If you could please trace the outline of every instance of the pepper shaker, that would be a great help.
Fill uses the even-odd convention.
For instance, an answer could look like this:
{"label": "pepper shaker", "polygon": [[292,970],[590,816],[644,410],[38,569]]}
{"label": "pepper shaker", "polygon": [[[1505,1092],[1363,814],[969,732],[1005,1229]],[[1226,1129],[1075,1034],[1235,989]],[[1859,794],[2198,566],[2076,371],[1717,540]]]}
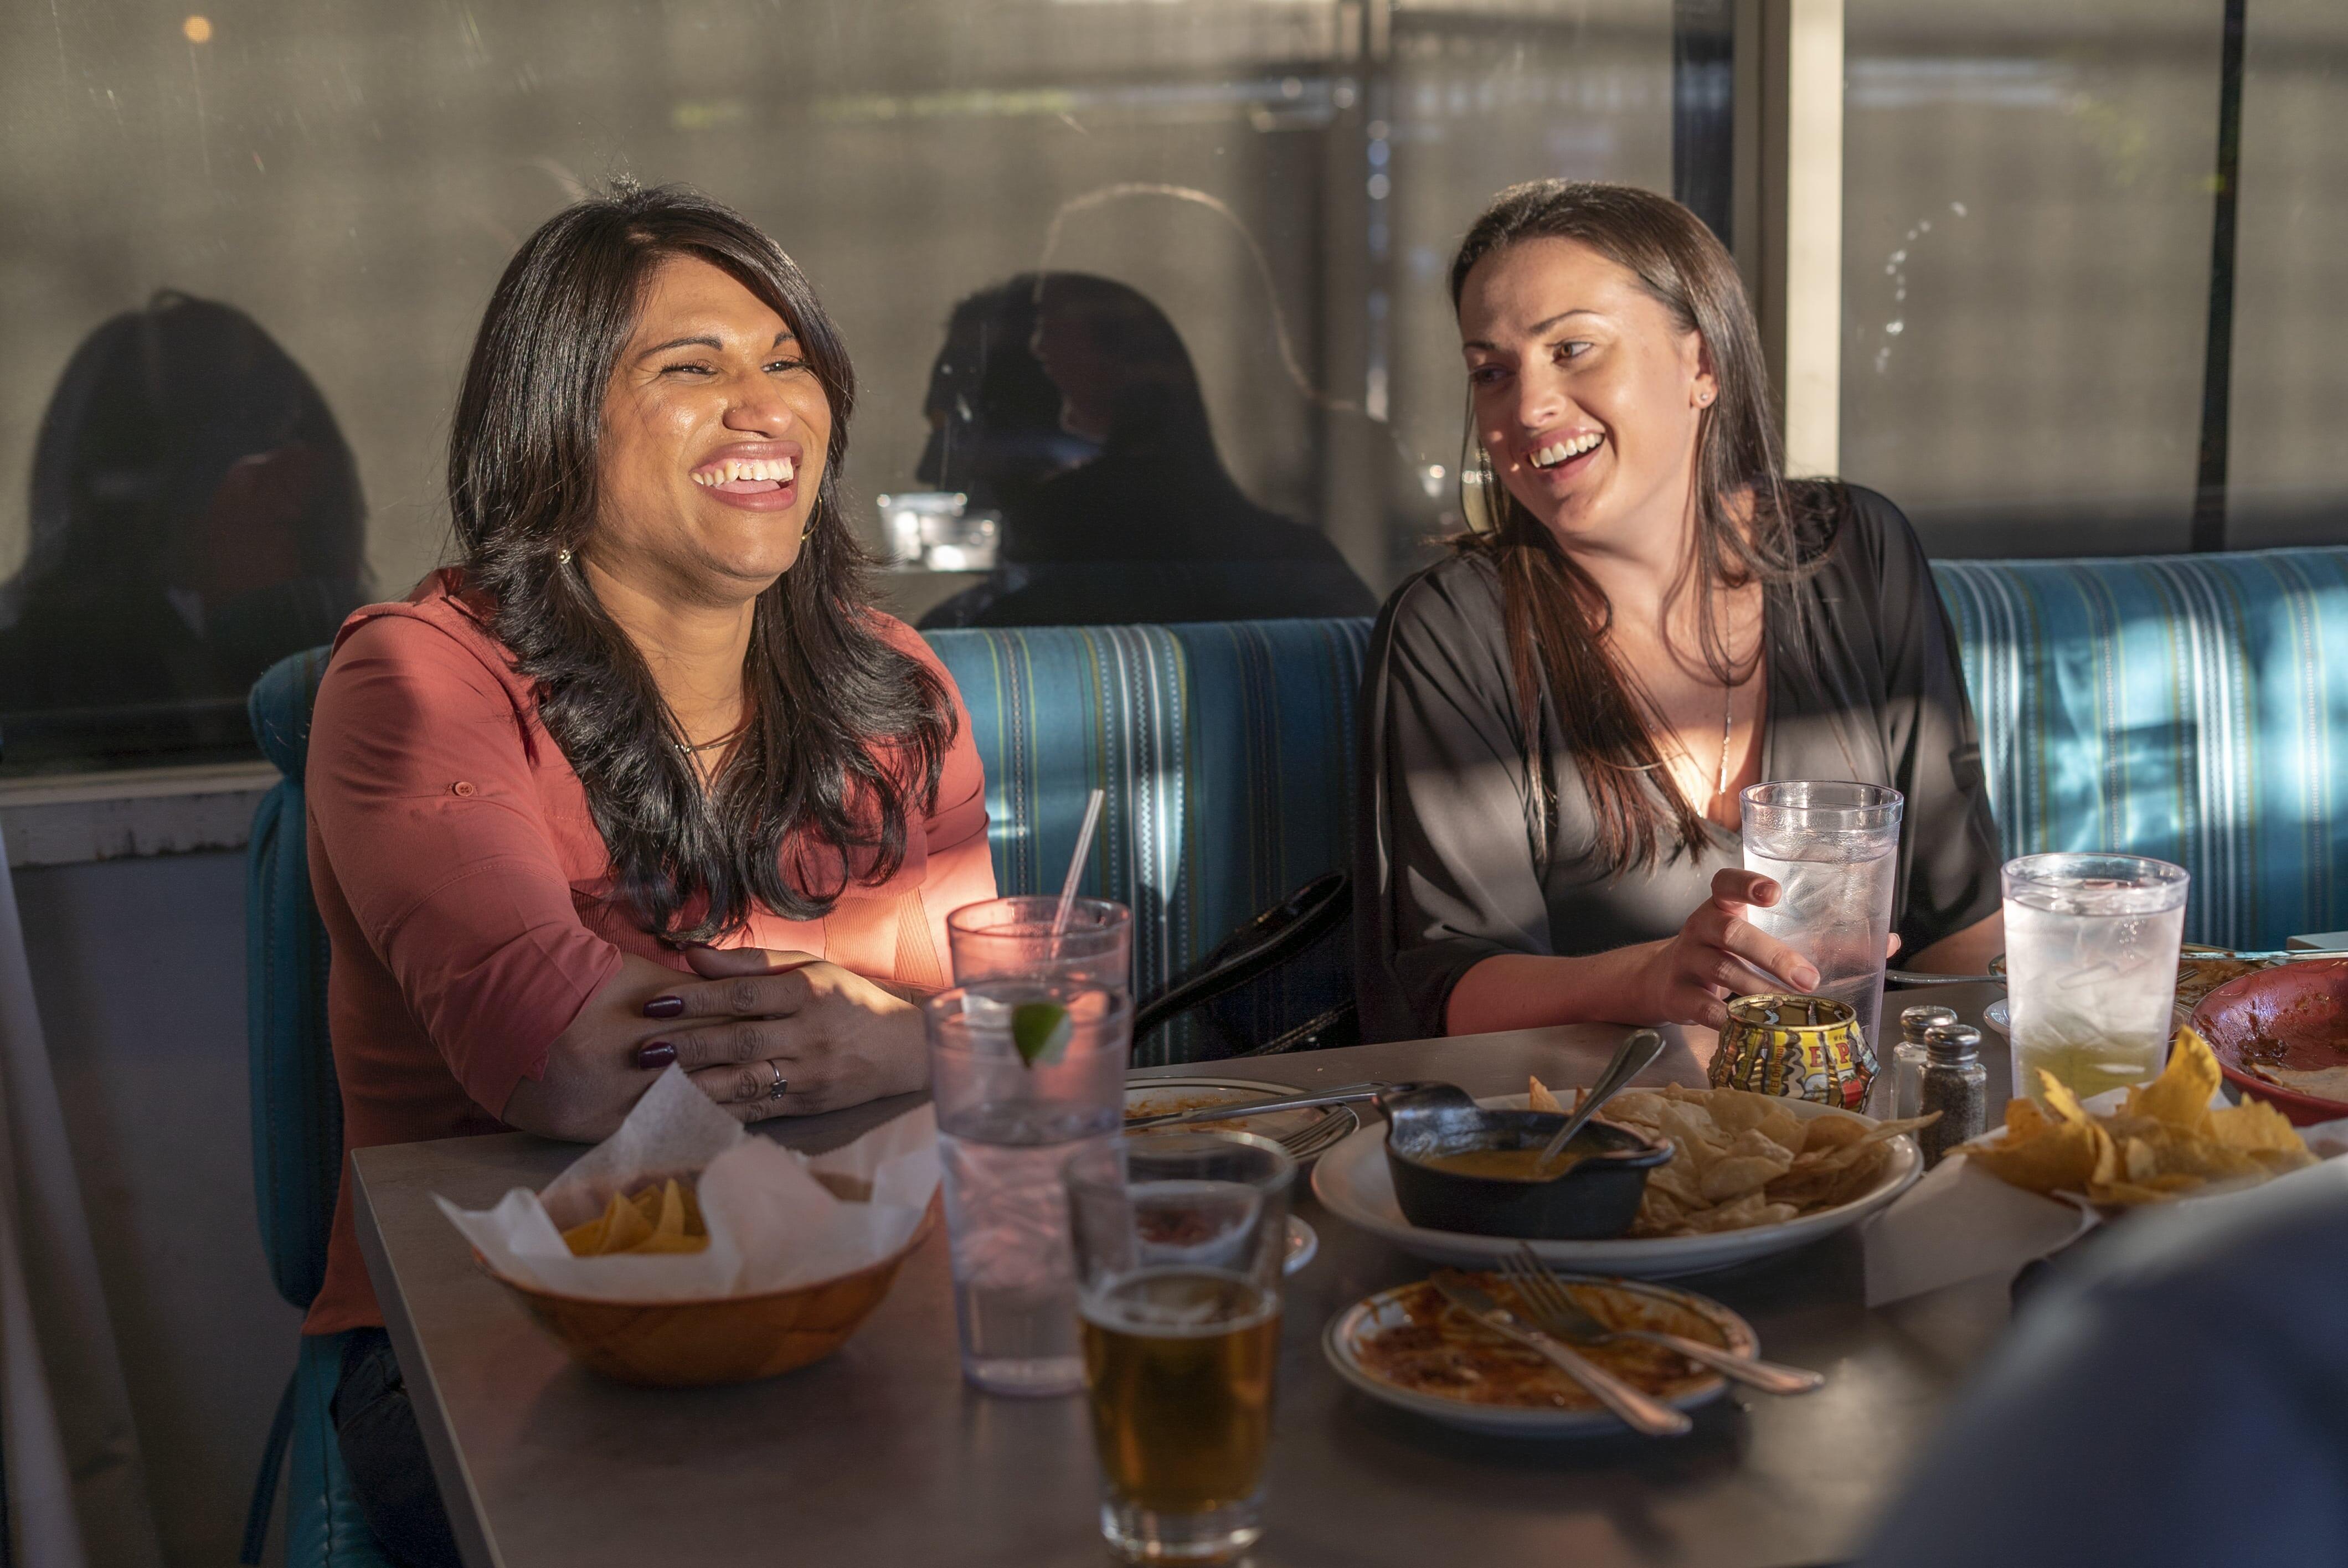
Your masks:
{"label": "pepper shaker", "polygon": [[1960,1023],[1933,1024],[1925,1032],[1927,1060],[1921,1085],[1920,1114],[1940,1112],[1940,1120],[1919,1132],[1926,1167],[1936,1165],[1947,1151],[1982,1134],[1985,1121],[1987,1070],[1979,1060],[1980,1030]]}
{"label": "pepper shaker", "polygon": [[1907,1007],[1901,1013],[1902,1040],[1893,1048],[1890,1072],[1892,1090],[1886,1113],[1889,1118],[1908,1119],[1920,1115],[1921,1082],[1927,1059],[1926,1030],[1937,1025],[1955,1024],[1959,1018],[1954,1010],[1943,1005],[1922,1004]]}

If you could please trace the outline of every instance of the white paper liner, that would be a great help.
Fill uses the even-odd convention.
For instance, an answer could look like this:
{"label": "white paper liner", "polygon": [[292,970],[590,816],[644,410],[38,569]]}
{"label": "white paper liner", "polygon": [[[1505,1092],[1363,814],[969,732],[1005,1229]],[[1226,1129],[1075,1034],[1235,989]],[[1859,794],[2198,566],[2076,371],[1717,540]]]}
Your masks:
{"label": "white paper liner", "polygon": [[[582,1154],[540,1194],[517,1187],[489,1210],[467,1212],[436,1194],[440,1208],[499,1275],[561,1295],[631,1302],[689,1300],[767,1293],[837,1277],[880,1261],[901,1248],[917,1227],[941,1179],[933,1112],[927,1105],[896,1118],[839,1150],[808,1158],[746,1131],[673,1064],[654,1083],[612,1137]],[[711,1239],[702,1253],[574,1257],[560,1233],[601,1213],[610,1198],[670,1177],[698,1174],[697,1200]],[[819,1173],[870,1188],[867,1201],[845,1201],[817,1180]]]}
{"label": "white paper liner", "polygon": [[[1982,1276],[2002,1276],[2008,1283],[2025,1266],[2074,1242],[2103,1220],[2082,1196],[2046,1197],[2018,1189],[1973,1166],[1963,1154],[1952,1154],[1860,1230],[1865,1251],[1866,1304],[1872,1308]],[[2298,1129],[2310,1152],[2325,1160],[2348,1152],[2348,1118]],[[2082,1102],[2090,1114],[2104,1115],[2119,1110],[2127,1091],[2115,1089]],[[2213,1108],[2230,1103],[2213,1095]]]}

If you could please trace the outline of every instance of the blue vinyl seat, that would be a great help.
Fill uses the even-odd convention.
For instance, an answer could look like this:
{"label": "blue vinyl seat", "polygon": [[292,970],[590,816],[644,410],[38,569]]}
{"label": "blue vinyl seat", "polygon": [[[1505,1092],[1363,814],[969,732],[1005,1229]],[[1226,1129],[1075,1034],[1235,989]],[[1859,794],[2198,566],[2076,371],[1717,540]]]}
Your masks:
{"label": "blue vinyl seat", "polygon": [[[283,775],[257,807],[247,854],[248,1035],[255,1198],[262,1236],[275,1286],[288,1302],[306,1310],[321,1288],[341,1166],[342,1114],[326,1022],[328,939],[317,915],[308,878],[303,779],[312,707],[326,661],[326,649],[290,656],[267,671],[250,693],[249,714],[257,743]],[[345,1471],[328,1407],[338,1382],[345,1336],[303,1337],[294,1373],[280,1402],[249,1513],[242,1563],[258,1563],[281,1468],[288,1486],[286,1568],[386,1568]]]}

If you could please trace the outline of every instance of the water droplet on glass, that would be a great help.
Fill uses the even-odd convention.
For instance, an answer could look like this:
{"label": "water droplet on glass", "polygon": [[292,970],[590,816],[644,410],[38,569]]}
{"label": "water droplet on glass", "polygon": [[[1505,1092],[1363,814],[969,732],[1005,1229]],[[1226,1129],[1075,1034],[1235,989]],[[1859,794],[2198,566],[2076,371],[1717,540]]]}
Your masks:
{"label": "water droplet on glass", "polygon": [[1900,335],[1904,330],[1904,322],[1900,320],[1894,320],[1887,323],[1884,330],[1888,335]]}

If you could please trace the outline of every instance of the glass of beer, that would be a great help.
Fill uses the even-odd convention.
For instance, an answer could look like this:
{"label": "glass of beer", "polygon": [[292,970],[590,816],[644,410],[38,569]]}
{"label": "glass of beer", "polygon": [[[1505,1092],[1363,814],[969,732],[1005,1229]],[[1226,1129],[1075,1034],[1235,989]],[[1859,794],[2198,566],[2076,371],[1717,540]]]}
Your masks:
{"label": "glass of beer", "polygon": [[1077,1153],[1066,1173],[1090,1416],[1104,1482],[1101,1524],[1108,1544],[1128,1562],[1229,1563],[1259,1539],[1281,1319],[1279,1300],[1293,1161],[1273,1142],[1245,1133],[1192,1133],[1127,1138]]}

